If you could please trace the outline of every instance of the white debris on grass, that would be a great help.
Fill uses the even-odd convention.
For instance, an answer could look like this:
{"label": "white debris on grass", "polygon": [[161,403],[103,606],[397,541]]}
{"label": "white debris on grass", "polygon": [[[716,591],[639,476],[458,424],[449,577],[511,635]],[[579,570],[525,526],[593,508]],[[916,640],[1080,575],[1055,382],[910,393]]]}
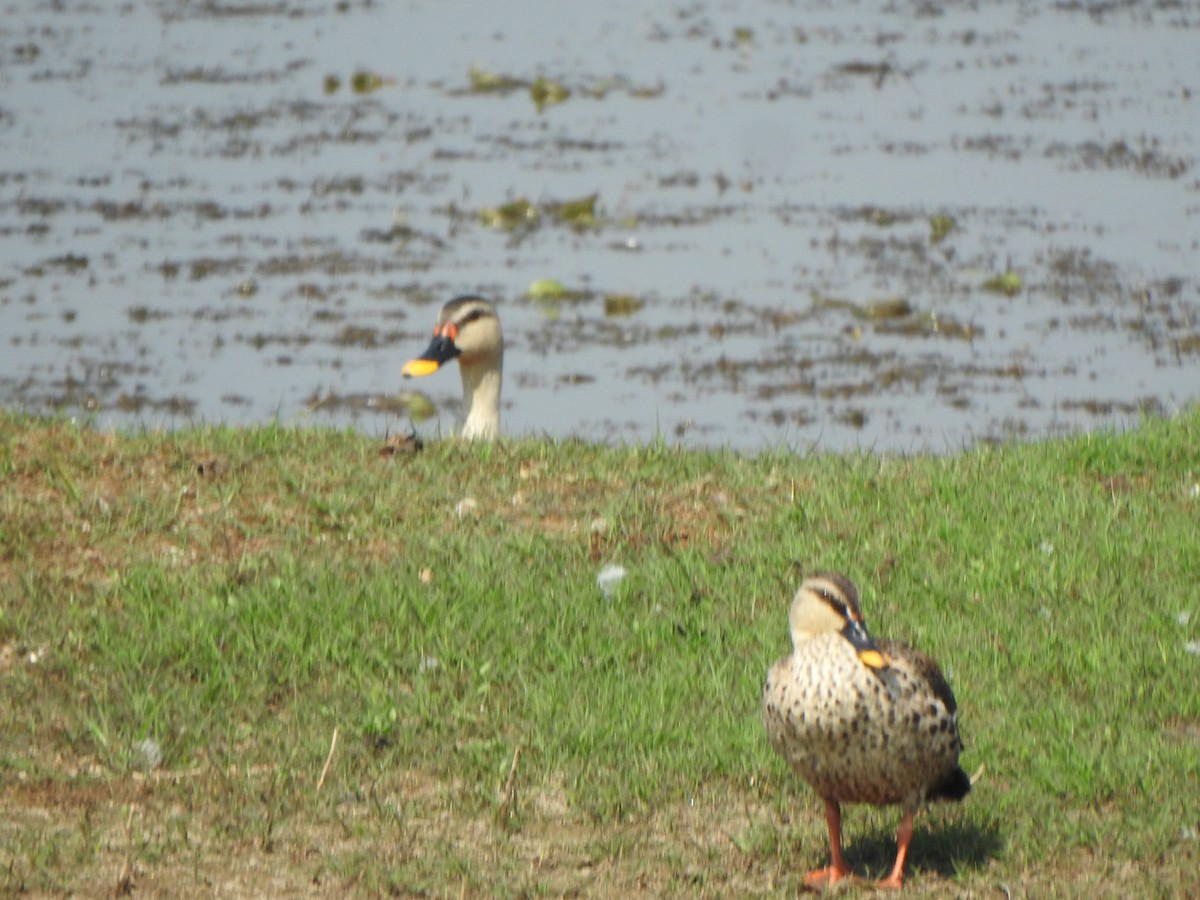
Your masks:
{"label": "white debris on grass", "polygon": [[596,583],[606,599],[612,600],[617,587],[627,574],[626,570],[621,565],[609,564],[601,569],[597,576]]}
{"label": "white debris on grass", "polygon": [[160,745],[151,738],[146,738],[134,745],[134,764],[143,771],[151,771],[159,767],[163,760],[163,754]]}

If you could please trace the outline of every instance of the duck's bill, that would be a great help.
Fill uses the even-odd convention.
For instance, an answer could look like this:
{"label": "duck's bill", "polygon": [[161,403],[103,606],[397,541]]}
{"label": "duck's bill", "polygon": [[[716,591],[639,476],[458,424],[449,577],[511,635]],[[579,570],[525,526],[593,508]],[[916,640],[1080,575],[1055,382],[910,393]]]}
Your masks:
{"label": "duck's bill", "polygon": [[879,649],[864,626],[861,622],[850,620],[840,633],[849,640],[855,649],[861,662],[869,668],[878,669],[884,669],[891,664],[890,658]]}
{"label": "duck's bill", "polygon": [[438,370],[443,363],[458,356],[461,351],[450,338],[440,334],[435,336],[424,352],[418,357],[407,362],[402,369],[402,377],[418,377],[428,375]]}
{"label": "duck's bill", "polygon": [[406,378],[426,376],[435,372],[440,368],[440,363],[434,360],[420,358],[416,358],[407,362],[402,369],[401,375]]}

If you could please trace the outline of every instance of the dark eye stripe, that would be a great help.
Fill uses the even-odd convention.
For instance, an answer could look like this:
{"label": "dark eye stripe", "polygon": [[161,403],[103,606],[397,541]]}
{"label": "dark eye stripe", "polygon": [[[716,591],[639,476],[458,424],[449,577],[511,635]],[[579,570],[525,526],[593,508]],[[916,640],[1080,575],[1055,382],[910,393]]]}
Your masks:
{"label": "dark eye stripe", "polygon": [[843,617],[848,620],[854,620],[854,616],[846,604],[830,590],[824,587],[819,587],[817,590],[822,599],[826,602]]}
{"label": "dark eye stripe", "polygon": [[458,325],[460,328],[470,323],[483,318],[492,317],[492,315],[488,310],[480,308],[476,308],[468,312],[465,316],[458,320]]}

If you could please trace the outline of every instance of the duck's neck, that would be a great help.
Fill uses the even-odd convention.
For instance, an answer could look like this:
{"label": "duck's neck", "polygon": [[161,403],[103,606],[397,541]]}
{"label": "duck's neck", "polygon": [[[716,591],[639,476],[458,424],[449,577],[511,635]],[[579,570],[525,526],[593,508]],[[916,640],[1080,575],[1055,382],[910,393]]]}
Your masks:
{"label": "duck's neck", "polygon": [[499,363],[491,365],[460,366],[463,384],[464,403],[468,411],[461,435],[464,440],[490,440],[498,437],[500,424],[500,406],[501,369]]}

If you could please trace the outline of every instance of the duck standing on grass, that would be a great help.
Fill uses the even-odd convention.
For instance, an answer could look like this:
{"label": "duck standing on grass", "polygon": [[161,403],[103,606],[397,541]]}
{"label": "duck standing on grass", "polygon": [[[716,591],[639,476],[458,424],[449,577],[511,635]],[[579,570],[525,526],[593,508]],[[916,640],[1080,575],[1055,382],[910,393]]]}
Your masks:
{"label": "duck standing on grass", "polygon": [[841,803],[899,804],[903,812],[897,835],[897,855],[890,874],[878,884],[882,888],[900,889],[917,809],[928,800],[960,800],[971,790],[970,780],[957,763],[962,745],[956,724],[956,700],[935,661],[900,642],[872,639],[863,621],[857,588],[844,574],[820,571],[805,580],[791,603],[789,621],[794,651],[769,669],[763,693],[763,717],[771,745],[824,801],[831,856],[830,866],[808,873],[804,884],[814,887],[830,886],[852,875],[841,852]]}
{"label": "duck standing on grass", "polygon": [[467,440],[491,440],[498,437],[500,426],[499,406],[503,357],[503,340],[497,314],[493,305],[479,296],[467,295],[454,298],[445,304],[440,311],[431,343],[421,355],[407,362],[401,371],[404,377],[424,376],[434,372],[451,359],[457,359],[463,383],[463,401],[467,413],[461,436]]}

